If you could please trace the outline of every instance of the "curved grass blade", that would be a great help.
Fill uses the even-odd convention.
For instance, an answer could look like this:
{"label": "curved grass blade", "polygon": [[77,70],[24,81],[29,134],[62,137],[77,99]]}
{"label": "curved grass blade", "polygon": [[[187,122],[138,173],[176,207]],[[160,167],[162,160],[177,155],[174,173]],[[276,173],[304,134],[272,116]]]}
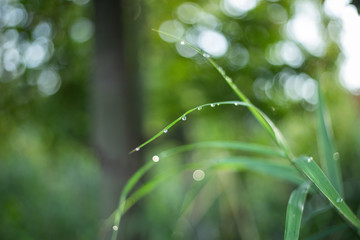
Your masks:
{"label": "curved grass blade", "polygon": [[302,156],[295,160],[295,164],[299,170],[301,170],[317,187],[325,196],[330,202],[340,213],[343,217],[359,230],[360,230],[360,221],[344,201],[340,194],[336,190],[330,181],[321,169],[311,157]]}
{"label": "curved grass blade", "polygon": [[[239,98],[245,103],[251,106],[255,106],[251,102],[246,96],[237,86],[232,80],[232,78],[228,76],[224,70],[211,58],[209,54],[205,52],[191,44],[175,36],[159,30],[154,29],[152,30],[162,34],[177,40],[186,45],[190,47],[200,54],[219,72],[222,77]],[[290,161],[294,160],[294,156],[291,152],[287,144],[281,133],[264,113],[257,108],[248,108],[259,122],[273,138],[279,146],[285,153]],[[276,131],[273,130],[276,129]]]}
{"label": "curved grass blade", "polygon": [[120,224],[121,219],[124,213],[126,212],[125,207],[126,198],[130,192],[134,187],[140,179],[154,164],[154,162],[148,162],[148,163],[144,165],[137,171],[132,176],[128,181],[122,191],[119,202],[119,206],[117,210],[115,210],[114,217],[114,223],[113,227],[112,240],[116,240],[117,236],[117,231]]}
{"label": "curved grass blade", "polygon": [[241,171],[242,170],[247,170],[275,177],[284,180],[298,184],[304,183],[304,179],[294,167],[290,165],[280,163],[270,162],[263,159],[250,157],[229,157],[223,159],[218,163],[214,167],[218,169],[235,170]]}
{"label": "curved grass blade", "polygon": [[140,150],[140,149],[156,139],[162,135],[168,132],[168,130],[185,117],[186,117],[191,113],[197,110],[200,110],[206,107],[213,107],[223,105],[234,105],[239,106],[237,105],[243,106],[250,107],[250,105],[246,103],[238,101],[223,101],[225,102],[221,102],[209,103],[198,106],[187,111],[172,122],[166,126],[166,127],[151,138],[131,151],[129,154]]}
{"label": "curved grass blade", "polygon": [[138,151],[143,147],[153,141],[157,138],[164,134],[173,126],[178,122],[191,113],[197,110],[200,110],[205,107],[213,107],[223,105],[228,105],[243,106],[249,108],[250,110],[253,109],[259,114],[266,123],[266,125],[271,129],[271,135],[277,144],[283,151],[286,157],[287,158],[292,161],[293,156],[290,151],[281,133],[272,121],[267,117],[265,113],[264,113],[256,107],[248,103],[240,101],[225,101],[223,102],[219,102],[204,104],[194,108],[190,109],[180,116],[151,138],[142,144],[131,151],[130,154],[134,152]]}
{"label": "curved grass blade", "polygon": [[311,212],[308,216],[304,217],[303,222],[305,224],[311,220],[312,219],[330,210],[331,209],[333,209],[333,206],[330,204],[328,204],[321,207],[318,207],[312,211]]}
{"label": "curved grass blade", "polygon": [[161,157],[165,157],[183,152],[195,150],[195,149],[210,148],[212,149],[217,148],[233,150],[237,150],[269,156],[283,158],[285,157],[284,153],[276,149],[269,147],[256,144],[247,143],[243,142],[239,142],[217,141],[210,141],[208,142],[199,142],[197,143],[184,145],[165,150],[158,155]]}
{"label": "curved grass blade", "polygon": [[227,158],[224,158],[206,161],[190,163],[185,165],[180,168],[168,169],[163,173],[156,176],[137,189],[129,198],[121,202],[122,204],[122,215],[138,201],[152,191],[157,187],[172,177],[183,172],[196,169],[232,170],[241,171],[249,171],[272,176],[284,180],[298,184],[304,183],[304,179],[295,168],[289,165],[278,163],[269,162],[263,159],[247,157],[231,157]]}
{"label": "curved grass blade", "polygon": [[328,239],[325,237],[329,237],[331,236],[335,233],[338,232],[343,231],[349,228],[349,225],[348,225],[344,223],[342,224],[341,224],[333,226],[314,235],[305,239],[306,240],[319,240]]}
{"label": "curved grass blade", "polygon": [[322,165],[327,175],[337,191],[343,196],[343,189],[341,176],[341,172],[337,160],[334,156],[335,153],[333,141],[331,123],[330,119],[325,103],[324,98],[320,90],[320,87],[318,87],[318,111],[317,109],[318,127],[319,151]]}
{"label": "curved grass blade", "polygon": [[306,183],[301,184],[297,189],[293,191],[289,199],[286,215],[286,222],[285,229],[284,240],[295,240],[299,238],[302,216],[305,202],[308,191],[310,187],[310,183],[308,182],[304,182]]}

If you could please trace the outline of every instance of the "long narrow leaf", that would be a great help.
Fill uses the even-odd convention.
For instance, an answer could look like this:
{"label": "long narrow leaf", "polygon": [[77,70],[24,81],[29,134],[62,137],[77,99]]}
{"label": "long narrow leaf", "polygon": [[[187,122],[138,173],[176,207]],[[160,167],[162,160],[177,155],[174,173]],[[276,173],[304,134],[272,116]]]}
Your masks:
{"label": "long narrow leaf", "polygon": [[234,150],[238,150],[267,156],[283,158],[285,157],[284,153],[276,149],[269,147],[256,144],[247,143],[243,142],[238,142],[216,141],[210,141],[208,142],[199,142],[197,143],[184,145],[165,150],[158,155],[161,157],[165,157],[183,152],[190,151],[197,149],[208,148],[212,149],[216,148]]}
{"label": "long narrow leaf", "polygon": [[302,156],[296,159],[295,163],[299,170],[301,170],[317,187],[325,196],[330,202],[341,214],[347,220],[360,231],[360,221],[348,206],[332,184],[328,178],[321,169],[311,157]]}
{"label": "long narrow leaf", "polygon": [[195,111],[200,110],[206,107],[211,107],[213,108],[217,106],[224,105],[229,105],[240,106],[245,107],[249,109],[254,109],[258,113],[269,128],[271,136],[284,153],[287,159],[292,160],[293,156],[288,147],[280,131],[266,114],[259,109],[253,105],[240,101],[225,101],[223,102],[219,102],[204,104],[191,109],[187,111],[172,122],[166,126],[163,130],[160,131],[148,140],[131,151],[130,154],[139,150],[156,139],[162,135],[167,133],[170,128],[180,121],[186,118],[190,114]]}
{"label": "long narrow leaf", "polygon": [[304,183],[304,179],[298,172],[295,168],[285,164],[269,162],[263,159],[247,157],[231,157],[227,158],[224,158],[206,161],[190,163],[185,165],[180,168],[168,169],[163,173],[156,176],[152,179],[148,180],[144,185],[140,187],[127,199],[123,201],[122,209],[122,215],[134,204],[152,191],[160,185],[164,183],[169,179],[185,171],[197,169],[217,169],[222,170],[245,171],[249,171],[272,176],[284,180],[298,184]]}
{"label": "long narrow leaf", "polygon": [[349,225],[348,225],[344,223],[338,225],[332,226],[330,227],[317,233],[316,234],[305,239],[306,240],[319,240],[328,239],[327,237],[334,235],[334,233],[338,232],[343,231],[349,228]]}
{"label": "long narrow leaf", "polygon": [[130,154],[134,152],[139,151],[140,149],[156,139],[162,135],[167,133],[170,128],[180,121],[186,119],[188,115],[195,111],[199,111],[206,107],[214,107],[222,105],[233,105],[238,106],[252,107],[252,106],[244,102],[236,101],[225,101],[223,102],[208,103],[193,108],[187,111],[165,127],[165,128],[160,131],[148,140],[131,151]]}
{"label": "long narrow leaf", "polygon": [[227,157],[229,158],[220,159],[218,163],[213,166],[219,169],[234,170],[240,171],[243,170],[247,170],[272,176],[280,179],[289,181],[298,184],[303,183],[304,179],[295,168],[290,165],[279,163],[274,162],[270,162],[264,159],[248,157]]}
{"label": "long narrow leaf", "polygon": [[148,163],[144,165],[137,171],[133,175],[128,181],[122,191],[119,202],[119,206],[117,210],[115,210],[114,217],[114,223],[113,227],[112,240],[116,240],[118,227],[120,223],[122,217],[125,212],[126,212],[125,207],[126,198],[130,192],[141,178],[154,164],[154,162],[148,162]]}
{"label": "long narrow leaf", "polygon": [[[246,96],[237,86],[233,81],[231,77],[229,77],[223,69],[212,59],[210,55],[200,49],[189,43],[175,36],[162,31],[157,30],[153,29],[155,31],[162,34],[175,39],[184,44],[190,47],[203,56],[220,74],[225,81],[231,88],[239,98],[241,100],[246,104],[250,106],[255,106],[251,102]],[[272,137],[278,145],[284,152],[287,156],[288,159],[292,161],[294,157],[281,133],[264,113],[255,107],[249,108],[249,109],[258,121],[266,130]]]}
{"label": "long narrow leaf", "polygon": [[284,240],[295,240],[299,238],[301,222],[303,213],[306,196],[310,187],[310,183],[309,182],[305,182],[292,192],[288,203],[286,215],[286,220]]}
{"label": "long narrow leaf", "polygon": [[343,190],[340,170],[339,165],[337,161],[334,156],[335,151],[334,148],[332,133],[331,127],[331,123],[324,100],[324,99],[319,86],[318,91],[318,109],[317,113],[318,119],[318,127],[319,151],[323,166],[323,167],[335,189],[343,196]]}

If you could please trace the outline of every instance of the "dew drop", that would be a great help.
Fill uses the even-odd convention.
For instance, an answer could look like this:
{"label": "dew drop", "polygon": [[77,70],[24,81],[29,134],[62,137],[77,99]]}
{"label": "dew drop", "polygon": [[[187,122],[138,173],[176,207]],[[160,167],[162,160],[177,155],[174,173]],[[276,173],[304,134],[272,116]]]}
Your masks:
{"label": "dew drop", "polygon": [[211,107],[215,107],[215,104],[211,104]]}
{"label": "dew drop", "polygon": [[135,150],[135,151],[139,151],[140,149],[138,146]]}
{"label": "dew drop", "polygon": [[160,159],[159,156],[155,155],[152,157],[152,160],[155,162],[159,162]]}
{"label": "dew drop", "polygon": [[339,160],[340,158],[340,156],[339,152],[335,152],[333,155],[334,160]]}
{"label": "dew drop", "polygon": [[181,45],[185,45],[185,41],[181,41],[180,43]]}
{"label": "dew drop", "polygon": [[203,109],[202,108],[201,106],[197,108],[199,111]]}
{"label": "dew drop", "polygon": [[183,116],[182,119],[184,121],[188,118],[185,116]]}
{"label": "dew drop", "polygon": [[166,133],[168,132],[168,129],[164,129],[163,132]]}
{"label": "dew drop", "polygon": [[235,107],[236,106],[240,105],[238,103],[234,103]]}
{"label": "dew drop", "polygon": [[339,203],[343,202],[343,199],[341,198],[337,198],[336,202]]}
{"label": "dew drop", "polygon": [[232,79],[228,76],[226,76],[225,79],[227,82],[232,82]]}
{"label": "dew drop", "polygon": [[313,159],[314,158],[311,157],[307,158],[307,162],[310,163]]}
{"label": "dew drop", "polygon": [[210,58],[210,55],[207,53],[203,53],[203,57],[208,58]]}
{"label": "dew drop", "polygon": [[115,231],[118,231],[118,226],[115,226],[115,225],[111,228]]}
{"label": "dew drop", "polygon": [[223,76],[225,73],[224,69],[221,67],[219,67],[218,70]]}
{"label": "dew drop", "polygon": [[194,171],[193,174],[193,179],[196,181],[202,181],[204,179],[205,175],[204,171],[200,169],[198,169]]}

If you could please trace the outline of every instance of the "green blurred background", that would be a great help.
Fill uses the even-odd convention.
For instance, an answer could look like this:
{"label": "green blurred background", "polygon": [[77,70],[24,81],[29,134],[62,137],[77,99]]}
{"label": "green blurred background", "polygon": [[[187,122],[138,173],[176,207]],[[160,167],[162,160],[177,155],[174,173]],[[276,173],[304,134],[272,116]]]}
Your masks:
{"label": "green blurred background", "polygon": [[[359,214],[360,194],[359,79],[345,71],[343,66],[350,61],[350,52],[360,53],[357,48],[349,49],[344,44],[346,21],[334,13],[334,1],[220,0],[179,1],[155,0],[140,1],[122,0],[96,1],[82,0],[63,1],[19,0],[0,0],[0,239],[107,239],[111,228],[104,221],[116,207],[121,190],[128,178],[146,161],[160,151],[182,144],[212,140],[253,142],[273,146],[270,138],[247,110],[228,106],[196,112],[138,153],[127,155],[131,150],[152,136],[188,109],[210,102],[237,100],[235,95],[216,71],[200,56],[178,42],[151,30],[159,29],[177,36],[197,46],[212,55],[252,102],[270,116],[284,134],[295,154],[307,154],[318,158],[316,139],[316,89],[319,84],[325,96],[332,121],[336,148],[339,152],[346,199],[353,210]],[[266,176],[246,173],[220,172],[207,173],[204,181],[198,182],[192,180],[190,172],[175,177],[138,203],[126,216],[119,230],[119,239],[281,239],[283,235],[286,206],[290,192],[296,186]],[[303,237],[310,237],[328,226],[343,223],[337,213],[331,210],[305,223]],[[235,152],[212,150],[196,151],[175,157],[171,163],[176,166],[182,160],[195,161],[230,155]],[[353,231],[345,227],[333,234],[331,239],[350,239],[354,237]],[[184,213],[179,212],[186,198],[194,198],[193,208]],[[358,17],[355,6],[342,3],[349,10],[349,16]],[[309,200],[308,212],[322,200],[314,197]],[[160,166],[152,174],[163,170]]]}

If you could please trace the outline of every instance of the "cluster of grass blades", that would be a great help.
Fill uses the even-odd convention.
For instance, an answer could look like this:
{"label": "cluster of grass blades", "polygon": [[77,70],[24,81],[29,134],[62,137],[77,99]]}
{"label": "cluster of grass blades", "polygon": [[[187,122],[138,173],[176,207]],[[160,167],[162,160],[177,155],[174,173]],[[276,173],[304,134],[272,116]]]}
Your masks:
{"label": "cluster of grass blades", "polygon": [[[322,167],[320,167],[312,157],[305,156],[295,157],[288,146],[284,138],[279,130],[266,114],[252,104],[220,66],[206,53],[187,42],[174,36],[155,30],[160,33],[176,39],[183,45],[187,45],[203,56],[218,72],[239,98],[241,101],[230,101],[210,103],[192,108],[180,116],[153,137],[130,152],[136,152],[165,133],[178,122],[186,119],[189,114],[207,107],[211,108],[223,105],[231,105],[248,109],[259,123],[269,134],[276,144],[277,148],[241,142],[205,142],[186,145],[167,150],[153,157],[153,161],[149,161],[133,175],[124,188],[120,197],[119,206],[108,220],[111,224],[113,230],[111,239],[116,240],[121,219],[128,209],[158,186],[177,174],[196,169],[230,169],[234,171],[248,171],[261,173],[298,184],[298,188],[292,192],[287,206],[284,239],[289,240],[299,239],[303,212],[308,192],[320,192],[355,231],[359,236],[360,228],[360,221],[346,203],[343,197],[342,182],[334,148],[323,99],[319,89],[318,116],[318,134]],[[148,180],[141,186],[135,189],[138,182],[159,160],[163,161],[171,155],[200,148],[218,148],[238,150],[264,156],[263,158],[258,158],[242,156],[238,156],[214,159],[183,164],[181,168],[171,169]],[[287,159],[285,163],[266,161],[272,157]]]}

